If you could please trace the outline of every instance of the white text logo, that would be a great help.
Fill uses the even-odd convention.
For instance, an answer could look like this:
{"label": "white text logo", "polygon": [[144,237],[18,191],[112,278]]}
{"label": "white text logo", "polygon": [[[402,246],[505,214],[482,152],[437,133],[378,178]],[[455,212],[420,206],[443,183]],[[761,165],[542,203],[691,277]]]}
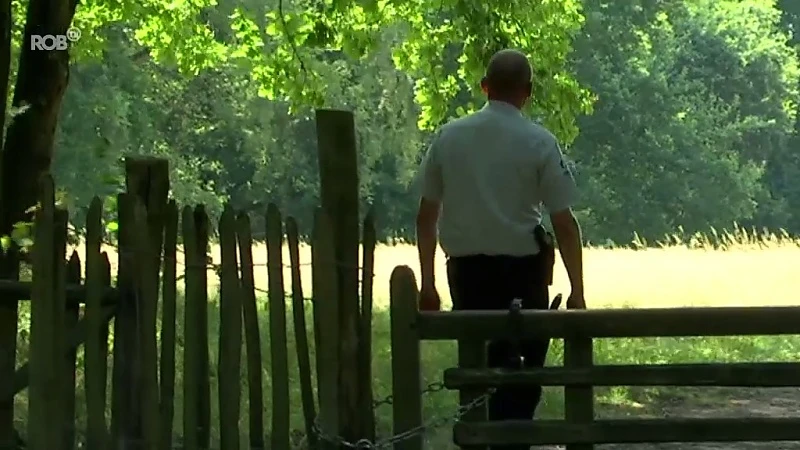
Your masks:
{"label": "white text logo", "polygon": [[69,47],[69,43],[73,43],[79,40],[81,36],[80,30],[76,28],[68,28],[66,35],[31,35],[31,50],[44,50],[48,51],[57,50],[65,50]]}

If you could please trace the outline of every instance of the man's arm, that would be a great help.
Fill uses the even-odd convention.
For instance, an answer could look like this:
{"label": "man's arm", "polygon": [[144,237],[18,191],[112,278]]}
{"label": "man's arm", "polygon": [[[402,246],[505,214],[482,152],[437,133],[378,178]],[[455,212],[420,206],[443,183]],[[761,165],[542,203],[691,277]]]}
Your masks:
{"label": "man's arm", "polygon": [[579,224],[570,207],[566,209],[555,213],[550,214],[551,220],[563,263],[567,272],[571,287],[572,296],[583,300],[584,294],[583,272],[582,255],[582,238]]}
{"label": "man's arm", "polygon": [[577,200],[578,192],[573,176],[564,161],[562,152],[556,141],[545,155],[541,172],[542,176],[540,188],[542,193],[543,202],[549,213],[561,256],[570,281],[572,293],[570,297],[576,304],[567,306],[580,307],[585,307],[583,299],[584,295],[581,230],[577,220],[573,213],[572,208]]}
{"label": "man's arm", "polygon": [[437,202],[429,200],[424,197],[421,199],[416,221],[416,225],[417,241],[423,289],[435,286],[435,274],[434,265],[436,249],[438,243],[437,226],[440,204]]}
{"label": "man's arm", "polygon": [[422,290],[435,287],[435,275],[434,264],[436,249],[438,243],[437,228],[443,192],[442,170],[437,155],[437,151],[439,135],[437,134],[422,162],[418,176],[418,180],[421,186],[421,198],[416,219],[416,232],[422,282]]}

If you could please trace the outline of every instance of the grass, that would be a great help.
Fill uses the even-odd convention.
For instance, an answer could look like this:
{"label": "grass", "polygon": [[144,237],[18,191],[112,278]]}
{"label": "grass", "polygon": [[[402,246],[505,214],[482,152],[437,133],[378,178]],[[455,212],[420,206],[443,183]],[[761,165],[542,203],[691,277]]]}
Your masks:
{"label": "grass", "polygon": [[[640,249],[642,242],[634,243],[633,248],[588,248],[585,253],[587,303],[593,308],[650,307],[799,305],[800,279],[797,275],[796,263],[800,258],[800,243],[783,236],[755,236],[739,231],[721,236],[680,238],[673,235],[655,248]],[[695,338],[613,339],[597,340],[595,346],[596,361],[601,364],[775,361],[799,360],[800,354],[800,337],[734,337],[730,338]],[[407,245],[379,246],[376,252],[374,338],[373,358],[375,395],[377,400],[390,394],[391,382],[388,315],[386,311],[389,275],[395,266],[405,264],[419,273],[415,248]],[[598,415],[602,416],[650,411],[665,397],[680,397],[685,391],[661,388],[645,389],[612,388],[597,390]],[[448,342],[427,343],[423,344],[423,378],[426,383],[438,381],[444,368],[455,366],[455,344]],[[425,396],[425,418],[451,416],[456,406],[456,394],[449,392],[439,392]],[[209,305],[212,375],[212,404],[216,404],[216,375],[218,323],[218,302],[214,299]],[[547,389],[538,417],[558,418],[564,416],[561,389]],[[302,429],[302,417],[292,336],[290,332],[290,370],[292,374],[293,428]],[[445,427],[433,431],[427,436],[429,448],[450,449],[451,430]],[[176,435],[181,435],[181,351],[179,338],[175,422]],[[270,396],[269,352],[263,350],[266,412],[265,427],[269,431]],[[379,433],[385,436],[391,431],[391,407],[383,406],[377,411]],[[265,300],[261,298],[259,307],[262,345],[267,349],[269,320]],[[448,296],[443,255],[439,255],[437,263],[437,283],[446,305]],[[558,262],[552,293],[569,293],[565,274]],[[26,360],[25,312],[23,308],[18,353],[19,364]],[[26,396],[24,392],[17,397],[18,428],[25,431]],[[548,364],[561,365],[561,341],[555,341],[550,351]],[[242,376],[242,431],[247,433],[246,379]],[[266,268],[260,266],[255,269],[256,286],[265,290],[267,282]],[[83,428],[82,378],[79,372],[78,428]],[[254,251],[255,264],[266,263],[266,249],[259,245]],[[304,292],[310,293],[310,267],[303,266]],[[308,247],[301,249],[301,264],[311,261]],[[218,425],[218,416],[214,409],[211,422]],[[212,259],[219,262],[219,254],[216,248]],[[178,337],[183,333],[179,322]]]}

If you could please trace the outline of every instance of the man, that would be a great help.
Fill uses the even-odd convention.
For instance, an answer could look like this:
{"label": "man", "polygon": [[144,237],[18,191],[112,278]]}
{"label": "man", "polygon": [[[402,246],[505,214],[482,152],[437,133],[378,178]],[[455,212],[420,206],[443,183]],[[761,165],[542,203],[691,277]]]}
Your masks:
{"label": "man", "polygon": [[[439,130],[420,168],[421,198],[417,219],[417,233],[422,282],[420,297],[421,309],[438,310],[441,303],[435,285],[434,259],[437,243],[437,224],[442,247],[447,257],[447,274],[454,309],[508,309],[514,298],[522,299],[525,309],[547,309],[549,298],[547,274],[550,270],[533,233],[542,220],[542,203],[549,213],[560,251],[571,285],[567,308],[585,309],[582,266],[582,245],[580,227],[571,209],[577,199],[577,188],[555,137],[543,127],[525,118],[521,110],[532,94],[531,67],[525,55],[517,51],[503,49],[492,57],[481,85],[489,102],[478,112],[448,123]],[[489,402],[490,420],[531,420],[541,396],[541,387],[500,389]],[[491,342],[488,349],[488,367],[510,367],[519,362],[519,356],[510,342]],[[536,342],[521,342],[518,351],[527,367],[543,366],[545,357],[544,346]],[[493,450],[518,450],[527,446],[503,446]]]}

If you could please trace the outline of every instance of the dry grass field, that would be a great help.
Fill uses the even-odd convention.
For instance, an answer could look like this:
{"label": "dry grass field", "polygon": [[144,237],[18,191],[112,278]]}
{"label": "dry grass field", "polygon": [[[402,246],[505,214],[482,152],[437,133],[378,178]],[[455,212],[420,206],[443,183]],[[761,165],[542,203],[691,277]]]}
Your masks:
{"label": "dry grass field", "polygon": [[[671,245],[639,250],[624,248],[587,248],[584,253],[587,301],[590,307],[655,307],[800,305],[800,242],[784,238],[752,238],[740,234],[738,241],[727,244],[723,249],[699,246]],[[413,245],[379,245],[376,250],[375,261],[374,298],[378,309],[388,303],[389,281],[392,270],[399,265],[408,265],[419,275],[419,267],[416,249]],[[267,254],[265,244],[256,244],[253,248],[256,288],[267,289]],[[311,295],[310,246],[302,245],[300,251],[304,295]],[[438,253],[436,263],[437,284],[444,302],[449,304],[444,254]],[[569,292],[569,284],[562,263],[557,260],[552,295]],[[285,283],[287,290],[291,288],[288,249],[284,246]],[[115,273],[118,256],[115,250],[110,247],[105,249],[109,255]],[[220,262],[219,247],[215,245],[210,253],[215,264]],[[178,254],[179,274],[184,270],[182,254]],[[209,284],[218,283],[218,278],[210,271]],[[83,248],[77,248],[79,254],[83,255]]]}

